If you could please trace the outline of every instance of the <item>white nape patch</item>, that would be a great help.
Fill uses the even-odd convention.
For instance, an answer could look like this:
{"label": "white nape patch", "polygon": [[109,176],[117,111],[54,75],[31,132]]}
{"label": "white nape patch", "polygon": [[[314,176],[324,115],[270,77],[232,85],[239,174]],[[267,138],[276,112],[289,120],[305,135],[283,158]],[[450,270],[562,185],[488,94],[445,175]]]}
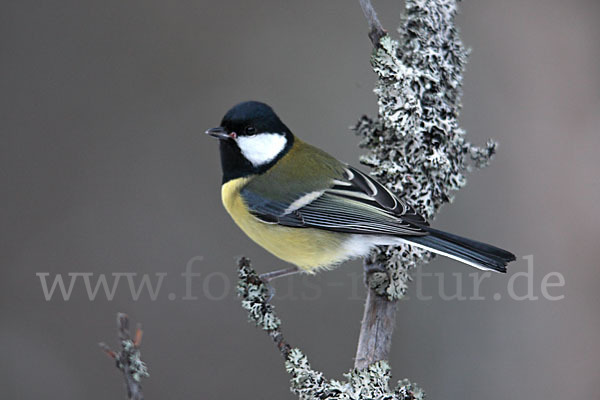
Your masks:
{"label": "white nape patch", "polygon": [[244,157],[256,167],[266,164],[276,158],[285,147],[287,143],[287,139],[284,134],[276,133],[261,133],[250,136],[238,136],[236,140],[239,147]]}
{"label": "white nape patch", "polygon": [[323,191],[314,191],[309,193],[302,196],[294,201],[285,209],[284,214],[288,214],[301,208],[305,206],[313,201],[323,194]]}

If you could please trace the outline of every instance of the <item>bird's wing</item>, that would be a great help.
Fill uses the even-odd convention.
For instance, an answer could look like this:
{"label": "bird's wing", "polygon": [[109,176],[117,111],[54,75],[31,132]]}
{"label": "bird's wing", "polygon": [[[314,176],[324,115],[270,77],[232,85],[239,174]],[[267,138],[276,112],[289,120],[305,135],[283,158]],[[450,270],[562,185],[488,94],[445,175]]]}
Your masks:
{"label": "bird's wing", "polygon": [[428,224],[425,220],[390,192],[387,188],[356,169],[345,165],[341,173],[319,187],[311,187],[310,191],[279,196],[275,199],[267,194],[269,190],[268,180],[264,179],[251,182],[242,189],[240,193],[253,215],[264,222],[293,227],[310,227],[340,232],[362,234],[413,235],[424,235],[428,233],[420,227]]}
{"label": "bird's wing", "polygon": [[399,199],[387,188],[383,185],[357,169],[347,165],[344,172],[344,179],[335,179],[333,187],[327,190],[330,192],[342,196],[361,199],[365,202],[377,207],[382,208],[400,217],[407,222],[412,222],[421,225],[429,226],[428,222],[410,206],[403,201]]}

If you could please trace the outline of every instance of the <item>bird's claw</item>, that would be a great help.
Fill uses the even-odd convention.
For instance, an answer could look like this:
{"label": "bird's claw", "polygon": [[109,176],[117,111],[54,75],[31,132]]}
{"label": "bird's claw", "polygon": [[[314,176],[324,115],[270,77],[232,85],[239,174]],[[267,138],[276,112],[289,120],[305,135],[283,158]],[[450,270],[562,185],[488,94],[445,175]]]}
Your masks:
{"label": "bird's claw", "polygon": [[276,292],[275,288],[272,285],[268,276],[270,274],[266,273],[264,274],[260,274],[259,277],[263,282],[265,286],[267,289],[268,296],[266,302],[270,302],[274,296]]}

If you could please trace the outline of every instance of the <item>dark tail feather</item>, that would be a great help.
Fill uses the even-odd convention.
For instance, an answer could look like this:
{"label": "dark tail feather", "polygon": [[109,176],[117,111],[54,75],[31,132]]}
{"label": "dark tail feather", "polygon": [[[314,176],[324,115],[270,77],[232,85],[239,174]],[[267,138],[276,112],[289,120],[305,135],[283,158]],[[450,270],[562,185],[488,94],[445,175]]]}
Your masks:
{"label": "dark tail feather", "polygon": [[424,226],[423,229],[429,232],[430,235],[406,237],[404,239],[419,246],[425,247],[433,251],[450,257],[482,269],[495,271],[505,273],[507,264],[516,259],[514,254],[494,246],[455,235]]}

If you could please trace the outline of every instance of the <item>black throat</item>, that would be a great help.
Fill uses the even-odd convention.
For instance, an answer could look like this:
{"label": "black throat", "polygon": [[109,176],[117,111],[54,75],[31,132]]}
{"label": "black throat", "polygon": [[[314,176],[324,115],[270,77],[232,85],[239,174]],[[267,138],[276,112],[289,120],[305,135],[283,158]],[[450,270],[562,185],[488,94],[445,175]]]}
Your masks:
{"label": "black throat", "polygon": [[265,172],[269,169],[289,151],[293,145],[294,141],[294,137],[289,131],[285,134],[287,141],[285,147],[273,160],[266,164],[256,167],[242,155],[241,151],[233,139],[219,140],[221,162],[223,175],[222,184],[234,179],[257,174],[261,174]]}

